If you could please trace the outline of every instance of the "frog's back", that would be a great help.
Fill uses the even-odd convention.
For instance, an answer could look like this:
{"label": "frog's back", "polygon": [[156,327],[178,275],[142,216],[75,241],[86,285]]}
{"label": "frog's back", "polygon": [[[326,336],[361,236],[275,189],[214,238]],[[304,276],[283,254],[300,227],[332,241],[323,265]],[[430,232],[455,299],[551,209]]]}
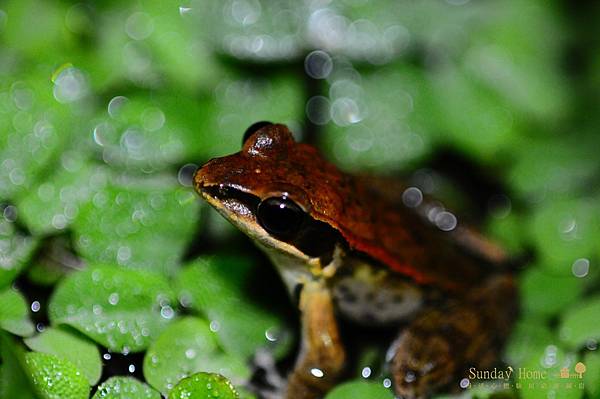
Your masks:
{"label": "frog's back", "polygon": [[[396,193],[392,195],[379,187],[376,181],[368,178],[348,177],[352,182],[345,198],[344,209],[349,210],[340,215],[340,230],[352,249],[362,252],[381,262],[393,270],[409,277],[421,284],[429,284],[452,291],[462,291],[460,289],[481,281],[497,268],[493,265],[499,258],[488,259],[484,256],[479,256],[468,249],[461,241],[470,230],[461,226],[454,215],[447,211],[435,208],[434,202],[422,201],[421,204],[410,203],[410,207],[400,200],[403,193],[419,195],[418,189],[397,184]],[[443,216],[450,220],[448,224],[432,223],[427,216],[438,212],[446,212]],[[352,209],[369,209],[369,215],[355,214]]]}

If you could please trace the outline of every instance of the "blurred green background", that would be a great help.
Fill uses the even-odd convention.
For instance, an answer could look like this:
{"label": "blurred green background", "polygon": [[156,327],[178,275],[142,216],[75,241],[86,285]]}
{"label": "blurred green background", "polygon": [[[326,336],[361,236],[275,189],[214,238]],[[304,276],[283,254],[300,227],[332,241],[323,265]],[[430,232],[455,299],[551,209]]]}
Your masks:
{"label": "blurred green background", "polygon": [[[519,275],[523,310],[503,359],[510,365],[551,371],[547,385],[514,379],[509,387],[482,385],[466,392],[467,396],[488,396],[499,389],[524,398],[600,398],[600,304],[598,262],[600,243],[599,81],[598,2],[437,0],[423,1],[310,0],[300,1],[131,1],[3,0],[0,7],[0,398],[121,398],[155,398],[167,394],[183,378],[198,372],[218,372],[228,377],[244,397],[252,398],[247,382],[257,353],[273,353],[276,359],[289,359],[295,345],[296,317],[275,274],[248,242],[198,200],[191,187],[191,173],[207,159],[237,151],[245,128],[260,119],[286,123],[299,138],[317,145],[329,159],[349,171],[397,175],[419,170],[416,181],[428,192],[453,183],[442,178],[445,168],[464,182],[477,173],[498,190],[482,190],[460,202],[474,204],[482,228],[515,254],[529,253],[531,260]],[[347,397],[349,391],[378,398],[391,397],[381,353],[366,351],[351,383],[330,394],[330,398]],[[467,159],[476,171],[447,161],[439,162],[440,149]],[[557,373],[563,366],[574,372],[577,361],[587,366],[581,378],[559,379]],[[205,377],[194,377],[178,388],[177,396],[194,384],[206,387]]]}

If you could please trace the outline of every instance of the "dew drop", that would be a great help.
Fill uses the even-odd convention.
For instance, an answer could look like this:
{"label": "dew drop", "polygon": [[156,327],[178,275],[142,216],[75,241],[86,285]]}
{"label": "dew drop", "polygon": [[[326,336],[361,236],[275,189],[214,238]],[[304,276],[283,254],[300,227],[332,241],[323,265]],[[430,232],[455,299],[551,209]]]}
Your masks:
{"label": "dew drop", "polygon": [[128,98],[123,96],[117,96],[113,98],[109,101],[108,108],[108,114],[113,118],[117,118],[121,109],[129,102]]}
{"label": "dew drop", "polygon": [[436,214],[434,221],[436,225],[440,230],[445,231],[452,231],[457,225],[457,219],[455,215],[447,211],[443,211]]}
{"label": "dew drop", "polygon": [[10,171],[9,176],[9,178],[12,184],[19,186],[24,184],[25,180],[25,175],[24,171],[20,168],[14,168]]}
{"label": "dew drop", "polygon": [[372,373],[372,371],[370,367],[364,367],[361,372],[361,376],[366,379],[370,377]]}
{"label": "dew drop", "polygon": [[171,306],[162,306],[160,311],[161,317],[165,318],[166,319],[172,319],[175,313]]}
{"label": "dew drop", "polygon": [[545,351],[544,356],[541,361],[542,366],[546,368],[549,368],[554,366],[557,362],[557,353],[558,351],[556,346],[554,345],[550,345],[546,347]]}
{"label": "dew drop", "polygon": [[58,215],[54,215],[52,219],[52,223],[53,227],[59,230],[64,229],[67,225],[68,221],[65,215],[61,214],[56,214]]}
{"label": "dew drop", "polygon": [[220,323],[217,321],[214,320],[210,322],[209,327],[212,332],[218,332],[220,329]]}
{"label": "dew drop", "polygon": [[195,172],[198,168],[198,165],[191,163],[189,163],[184,165],[179,169],[177,177],[179,183],[183,186],[187,187],[191,187],[193,183],[193,176]]}
{"label": "dew drop", "polygon": [[108,302],[113,306],[118,304],[119,300],[119,294],[115,292],[109,295]]}
{"label": "dew drop", "polygon": [[329,99],[323,96],[313,96],[308,100],[306,104],[305,111],[307,116],[311,122],[317,125],[325,125],[330,121],[331,117],[330,103]]}
{"label": "dew drop", "polygon": [[131,258],[132,254],[131,248],[127,246],[121,246],[117,251],[117,260],[119,264],[122,264],[126,262]]}
{"label": "dew drop", "polygon": [[402,196],[402,200],[405,205],[410,208],[416,208],[422,203],[423,199],[423,195],[420,189],[416,187],[409,187],[403,192]]}
{"label": "dew drop", "polygon": [[66,67],[60,71],[54,81],[54,86],[53,93],[56,100],[61,103],[70,103],[82,99],[88,92],[88,87],[87,80],[84,75],[79,69],[72,67]]}
{"label": "dew drop", "polygon": [[331,72],[333,68],[333,63],[331,58],[328,53],[320,50],[316,50],[308,54],[305,59],[304,64],[306,73],[311,77],[315,79],[324,79],[328,77]]}
{"label": "dew drop", "polygon": [[3,216],[7,222],[15,222],[17,218],[17,209],[14,205],[9,205],[4,208],[3,212]]}
{"label": "dew drop", "polygon": [[129,16],[125,24],[125,31],[129,37],[135,40],[142,40],[147,38],[153,33],[154,29],[154,23],[151,17],[147,13],[141,12],[136,12]]}
{"label": "dew drop", "polygon": [[317,368],[311,368],[310,371],[311,375],[312,375],[315,377],[320,378],[324,377],[324,373],[321,369]]}
{"label": "dew drop", "polygon": [[182,16],[191,12],[193,8],[189,7],[180,6],[179,9],[180,15],[182,15]]}
{"label": "dew drop", "polygon": [[268,341],[272,342],[276,342],[279,338],[279,329],[276,327],[271,327],[265,331],[265,336]]}
{"label": "dew drop", "polygon": [[580,258],[575,261],[572,265],[572,271],[573,275],[579,278],[582,278],[587,276],[589,272],[590,265],[590,261],[588,259],[584,258]]}
{"label": "dew drop", "polygon": [[147,109],[142,112],[141,119],[143,128],[151,132],[156,131],[162,128],[165,122],[165,116],[163,112],[159,108],[153,107]]}

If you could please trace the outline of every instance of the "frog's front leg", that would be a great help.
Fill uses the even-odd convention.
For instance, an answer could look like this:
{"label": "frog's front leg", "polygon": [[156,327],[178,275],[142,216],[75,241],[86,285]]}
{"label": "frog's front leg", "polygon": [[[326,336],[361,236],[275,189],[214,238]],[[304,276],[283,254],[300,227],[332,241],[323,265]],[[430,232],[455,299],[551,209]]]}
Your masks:
{"label": "frog's front leg", "polygon": [[394,378],[395,391],[400,396],[407,399],[426,398],[439,389],[466,376],[466,370],[470,367],[487,368],[497,361],[500,350],[517,312],[517,291],[511,276],[498,276],[491,279],[463,299],[453,301],[441,307],[430,307],[417,316],[406,330],[402,332],[392,348],[391,370]]}
{"label": "frog's front leg", "polygon": [[338,326],[334,313],[333,301],[330,293],[323,281],[312,281],[305,284],[300,295],[300,304],[302,331],[300,353],[294,369],[288,378],[288,383],[285,396],[288,399],[308,399],[319,398],[334,385],[344,366],[345,360],[345,351],[340,338]]}

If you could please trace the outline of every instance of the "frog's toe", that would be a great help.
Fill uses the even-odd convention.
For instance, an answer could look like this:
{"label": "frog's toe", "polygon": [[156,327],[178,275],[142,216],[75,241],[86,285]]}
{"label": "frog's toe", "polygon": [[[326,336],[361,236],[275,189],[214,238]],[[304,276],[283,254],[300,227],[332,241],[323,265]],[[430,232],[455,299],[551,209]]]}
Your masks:
{"label": "frog's toe", "polygon": [[396,350],[391,363],[391,369],[394,380],[396,394],[405,399],[417,399],[430,397],[432,393],[451,382],[456,372],[456,364],[452,356],[452,349],[447,339],[440,335],[416,335],[410,330],[401,335],[396,343]]}

